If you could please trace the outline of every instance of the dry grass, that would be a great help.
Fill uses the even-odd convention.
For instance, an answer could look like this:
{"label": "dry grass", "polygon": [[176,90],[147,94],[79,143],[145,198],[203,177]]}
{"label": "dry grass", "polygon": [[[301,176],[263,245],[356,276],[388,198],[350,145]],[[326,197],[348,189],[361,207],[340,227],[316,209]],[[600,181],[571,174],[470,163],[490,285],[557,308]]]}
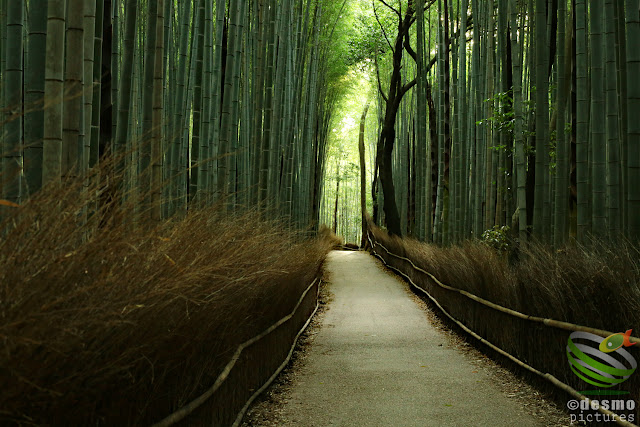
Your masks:
{"label": "dry grass", "polygon": [[276,223],[262,221],[255,212],[229,217],[220,209],[204,209],[190,212],[186,217],[164,222],[145,221],[143,211],[135,222],[129,204],[110,201],[105,197],[98,203],[83,195],[96,193],[97,187],[82,191],[81,184],[66,183],[62,188],[47,188],[20,208],[4,208],[0,246],[0,424],[111,425],[148,424],[158,420],[209,388],[237,345],[290,312],[303,291],[314,278],[333,242],[327,239],[305,240]]}
{"label": "dry grass", "polygon": [[[468,291],[492,302],[532,315],[618,332],[633,328],[635,337],[640,333],[640,250],[629,243],[611,244],[595,243],[590,248],[572,247],[557,251],[539,244],[533,244],[510,256],[500,254],[480,242],[467,242],[459,246],[443,248],[409,239],[402,240],[388,235],[385,231],[372,226],[375,238],[392,252],[410,259],[418,266],[428,271],[445,284]],[[440,288],[422,274],[414,271],[407,262],[385,255],[387,262],[411,276],[412,280],[432,294],[452,315],[490,341],[543,372],[548,372],[579,390],[594,388],[577,379],[570,370],[565,352],[569,332],[518,319],[485,307],[458,294]],[[640,375],[636,373],[620,387],[624,390],[630,390],[636,401],[640,396]],[[632,347],[630,351],[637,359],[637,350]]]}
{"label": "dry grass", "polygon": [[318,237],[330,243],[333,249],[339,249],[343,246],[344,242],[342,238],[338,236],[326,225],[322,224],[319,228],[318,233]]}

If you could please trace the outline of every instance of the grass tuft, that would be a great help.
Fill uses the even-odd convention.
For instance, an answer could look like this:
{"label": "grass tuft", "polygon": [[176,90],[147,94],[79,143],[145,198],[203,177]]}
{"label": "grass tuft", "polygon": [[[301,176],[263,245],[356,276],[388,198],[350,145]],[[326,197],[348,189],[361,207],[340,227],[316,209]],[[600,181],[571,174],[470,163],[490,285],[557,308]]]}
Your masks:
{"label": "grass tuft", "polygon": [[209,388],[239,343],[257,334],[291,311],[301,294],[317,274],[325,256],[335,242],[327,238],[307,239],[286,229],[282,224],[262,220],[258,213],[249,211],[232,217],[219,207],[193,210],[179,218],[161,222],[147,220],[144,209],[133,209],[134,196],[116,197],[104,188],[84,187],[87,181],[46,188],[19,207],[4,208],[0,225],[0,393],[0,423],[87,425],[126,425],[154,423]]}

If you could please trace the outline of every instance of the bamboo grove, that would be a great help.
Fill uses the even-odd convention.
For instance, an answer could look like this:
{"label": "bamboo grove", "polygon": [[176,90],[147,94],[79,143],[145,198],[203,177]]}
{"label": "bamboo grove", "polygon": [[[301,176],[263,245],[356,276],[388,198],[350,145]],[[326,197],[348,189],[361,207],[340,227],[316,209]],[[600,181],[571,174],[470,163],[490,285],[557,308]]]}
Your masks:
{"label": "bamboo grove", "polygon": [[[334,84],[344,67],[332,54],[332,39],[344,2],[321,0],[294,1],[258,0],[253,1],[171,0],[0,0],[2,103],[2,197],[6,204],[19,205],[48,185],[86,179],[106,158],[115,159],[115,173],[123,177],[118,189],[127,197],[136,198],[136,207],[155,221],[184,213],[192,207],[223,202],[227,210],[258,205],[302,228],[317,222],[328,127],[338,90]],[[115,186],[108,176],[100,176],[104,186]]]}
{"label": "bamboo grove", "polygon": [[397,3],[377,0],[372,3],[386,42],[376,53],[378,89],[378,134],[373,216],[391,232],[448,245],[476,236],[496,226],[510,226],[523,242],[531,238],[559,246],[574,240],[585,244],[592,238],[614,240],[622,236],[636,240],[640,235],[640,85],[640,21],[638,0],[492,0],[413,0]]}

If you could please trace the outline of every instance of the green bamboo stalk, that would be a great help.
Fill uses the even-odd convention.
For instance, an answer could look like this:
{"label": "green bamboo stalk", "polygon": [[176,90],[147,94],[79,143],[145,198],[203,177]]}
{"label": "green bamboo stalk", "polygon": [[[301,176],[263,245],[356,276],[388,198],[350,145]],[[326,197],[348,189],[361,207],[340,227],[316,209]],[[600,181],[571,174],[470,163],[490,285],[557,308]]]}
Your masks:
{"label": "green bamboo stalk", "polygon": [[627,165],[628,139],[627,135],[628,123],[628,119],[626,97],[627,92],[626,55],[626,46],[627,44],[625,30],[626,29],[625,22],[624,2],[618,1],[613,3],[615,8],[616,45],[617,81],[618,85],[617,90],[617,98],[619,114],[620,160],[620,173],[621,179],[619,189],[619,194],[622,221],[621,232],[628,230],[627,189]]}
{"label": "green bamboo stalk", "polygon": [[3,145],[2,160],[3,164],[2,168],[3,174],[2,198],[16,204],[20,204],[22,195],[21,174],[23,160],[22,156],[23,96],[23,34],[24,4],[23,0],[15,0],[9,2],[7,6],[6,39],[6,60],[3,79],[4,103],[5,107],[9,109],[3,131],[6,132]]}
{"label": "green bamboo stalk", "polygon": [[268,26],[264,24],[265,16],[269,13],[269,9],[265,7],[263,0],[254,0],[254,6],[255,12],[253,15],[255,18],[253,23],[254,41],[252,48],[253,54],[252,63],[253,67],[252,92],[253,121],[251,131],[251,138],[252,142],[250,149],[252,153],[251,176],[251,203],[258,205],[261,149],[262,139],[263,106],[264,94],[264,58],[266,50],[265,35]]}
{"label": "green bamboo stalk", "polygon": [[237,44],[240,43],[241,31],[240,25],[242,17],[240,7],[246,3],[242,2],[242,5],[238,4],[231,8],[229,12],[229,24],[226,63],[224,85],[224,95],[222,99],[220,134],[218,150],[218,157],[220,160],[218,164],[218,173],[217,190],[220,197],[225,197],[229,196],[231,188],[231,175],[232,164],[236,162],[235,154],[231,152],[233,145],[233,129],[237,113],[235,101],[238,86],[236,76],[239,72],[240,58],[237,58]]}
{"label": "green bamboo stalk", "polygon": [[192,4],[192,0],[183,2],[179,17],[180,22],[179,31],[179,61],[177,75],[177,84],[174,109],[174,122],[173,133],[170,135],[172,143],[171,148],[171,168],[170,175],[171,179],[170,183],[171,189],[170,195],[172,204],[171,212],[177,211],[182,212],[185,207],[183,203],[187,176],[183,168],[182,155],[186,140],[182,131],[185,121],[184,117],[186,108],[187,87],[189,72],[189,38]]}
{"label": "green bamboo stalk", "polygon": [[[495,221],[496,211],[496,181],[497,176],[496,172],[497,162],[495,149],[497,133],[493,130],[493,124],[487,126],[485,157],[486,156],[485,184],[484,201],[485,199],[484,228],[489,229],[493,227]],[[493,7],[490,7],[488,13],[488,19],[486,51],[487,60],[486,75],[486,94],[485,99],[493,99],[495,92],[495,80],[496,76],[495,71],[494,56],[495,46],[494,25],[494,12]],[[488,111],[486,117],[493,117],[495,113],[496,107],[495,101],[484,102]]]}
{"label": "green bamboo stalk", "polygon": [[94,91],[94,63],[95,57],[94,53],[95,45],[94,41],[96,33],[96,1],[86,1],[83,20],[84,30],[83,35],[84,39],[83,76],[83,99],[84,103],[83,108],[84,123],[82,139],[84,146],[82,152],[84,157],[82,161],[83,168],[88,168],[90,164],[90,159],[92,140],[91,124],[93,119]]}
{"label": "green bamboo stalk", "polygon": [[83,148],[80,137],[83,133],[84,124],[82,120],[83,68],[83,55],[78,53],[84,52],[84,31],[83,27],[84,15],[84,0],[68,0],[68,22],[66,32],[66,56],[65,79],[65,93],[63,125],[62,168],[62,179],[76,178],[84,170],[83,159]]}
{"label": "green bamboo stalk", "polygon": [[151,219],[159,222],[162,218],[163,208],[163,192],[164,152],[165,154],[163,129],[164,107],[163,103],[164,97],[164,39],[164,0],[157,0],[157,12],[155,46],[154,66],[153,73],[153,90],[152,97],[153,106],[151,136],[151,175],[150,179],[151,199]]}
{"label": "green bamboo stalk", "polygon": [[[522,81],[521,56],[524,34],[524,29],[520,30],[518,23],[518,13],[517,0],[510,0],[510,6],[511,10],[510,14],[512,62],[513,70],[513,89],[514,111],[514,127],[517,185],[517,210],[519,226],[519,237],[521,244],[525,244],[528,237],[527,226],[528,222],[527,213],[526,180],[526,163],[524,147],[523,120]],[[521,35],[519,44],[518,37],[519,31]]]}
{"label": "green bamboo stalk", "polygon": [[[467,100],[467,43],[467,39],[465,31],[460,31],[458,46],[459,50],[458,59],[458,96],[459,126],[458,150],[460,159],[459,162],[459,183],[457,208],[460,209],[459,215],[460,225],[460,235],[461,239],[467,238],[469,227],[467,226],[466,215],[468,208],[468,184],[469,166],[467,157],[468,133],[469,110]],[[466,28],[467,14],[469,6],[469,0],[462,0],[459,28]]]}
{"label": "green bamboo stalk", "polygon": [[548,128],[549,124],[548,77],[548,64],[546,0],[536,0],[535,5],[535,72],[536,76],[535,83],[536,87],[535,100],[536,109],[535,122],[535,150],[536,154],[535,189],[533,231],[538,238],[546,239],[544,219],[547,213],[545,207],[548,194],[548,189],[545,184],[548,173],[548,147],[549,139]]}
{"label": "green bamboo stalk", "polygon": [[143,91],[142,110],[142,139],[140,147],[140,186],[139,184],[140,193],[143,199],[143,208],[153,219],[152,190],[152,164],[153,148],[155,141],[153,132],[154,126],[154,94],[156,61],[157,33],[158,14],[159,6],[157,1],[152,1],[148,3],[147,16],[147,21],[145,30],[144,53]]}
{"label": "green bamboo stalk", "polygon": [[45,100],[43,146],[42,184],[46,185],[55,183],[60,181],[62,170],[63,105],[64,82],[65,32],[65,0],[48,0],[45,78]]}
{"label": "green bamboo stalk", "polygon": [[[223,73],[222,66],[224,29],[225,23],[226,5],[224,1],[220,1],[216,3],[216,20],[215,49],[213,61],[213,77],[212,118],[212,124],[211,141],[213,145],[211,148],[211,154],[217,155],[220,141],[220,119],[222,91],[224,82],[222,80]],[[216,166],[211,168],[211,186],[214,193],[214,201],[220,195],[217,191],[218,185],[218,166],[221,162],[225,162],[227,159],[219,159],[216,157],[213,164]]]}
{"label": "green bamboo stalk", "polygon": [[[515,210],[513,203],[513,194],[509,190],[511,186],[509,181],[513,175],[512,156],[508,154],[513,152],[513,142],[505,131],[497,131],[497,144],[500,148],[498,154],[498,171],[496,219],[496,224],[503,225],[507,224]],[[509,94],[512,90],[512,73],[509,52],[509,27],[508,0],[499,0],[497,12],[497,50],[496,73],[500,76],[498,90],[503,94]],[[504,118],[512,111],[512,101],[502,98],[498,106]]]}
{"label": "green bamboo stalk", "polygon": [[566,241],[567,236],[569,192],[569,149],[565,131],[567,98],[566,97],[568,82],[564,73],[567,67],[565,55],[566,21],[566,0],[559,1],[558,16],[557,56],[558,78],[557,96],[556,144],[556,168],[555,183],[554,236],[554,246],[559,249]]}
{"label": "green bamboo stalk", "polygon": [[[5,76],[6,63],[6,49],[7,17],[7,9],[6,4],[7,0],[0,0],[0,101],[4,106],[5,94],[4,90],[6,75]],[[5,137],[5,131],[0,132],[0,157],[2,156]],[[0,122],[5,123],[6,119],[6,115],[5,108],[0,108]],[[0,174],[2,174],[3,161],[0,158]],[[3,183],[0,179],[0,194],[2,194]]]}
{"label": "green bamboo stalk", "polygon": [[134,56],[138,7],[137,0],[126,0],[125,7],[125,24],[123,53],[123,57],[119,92],[121,93],[120,101],[117,106],[118,107],[115,138],[115,154],[117,161],[117,166],[116,173],[119,175],[125,172],[125,154],[127,150],[127,139],[130,131],[134,131],[130,128],[131,106],[133,98],[132,82],[133,82],[135,54]]}
{"label": "green bamboo stalk", "polygon": [[202,94],[202,116],[200,125],[199,152],[200,165],[198,169],[198,180],[200,191],[201,202],[205,204],[212,200],[210,180],[211,156],[211,139],[210,137],[211,125],[212,70],[213,66],[212,62],[213,50],[213,5],[211,1],[206,1],[204,10],[205,16],[204,39],[203,71]]}
{"label": "green bamboo stalk", "polygon": [[626,72],[628,77],[627,86],[627,110],[629,119],[627,125],[628,148],[626,153],[627,157],[627,203],[628,237],[637,241],[640,237],[640,120],[634,119],[640,116],[640,79],[636,78],[640,75],[640,51],[634,41],[640,40],[640,16],[638,12],[640,5],[640,0],[625,0],[627,37],[626,52]]}
{"label": "green bamboo stalk", "polygon": [[[265,60],[267,62],[265,84],[265,97],[264,101],[265,109],[261,153],[259,184],[259,202],[266,207],[271,204],[270,195],[269,169],[274,166],[270,164],[271,154],[271,141],[273,109],[272,105],[273,99],[273,82],[275,74],[275,68],[274,64],[277,58],[275,54],[276,26],[276,11],[274,2],[271,0],[268,5],[272,10],[269,16],[268,30],[266,39],[267,49]],[[314,72],[313,68],[311,72],[313,77]]]}
{"label": "green bamboo stalk", "polygon": [[30,196],[39,191],[42,185],[42,169],[44,126],[44,111],[46,52],[47,24],[47,0],[32,0],[29,5],[30,11],[28,19],[28,53],[26,57],[25,93],[24,140],[24,165],[26,189],[23,190],[24,196]]}
{"label": "green bamboo stalk", "polygon": [[[120,66],[121,38],[120,8],[121,0],[112,0],[112,29],[111,62],[111,90],[112,120],[111,124],[112,128],[110,133],[112,136],[116,134],[119,99]],[[114,142],[113,140],[109,142],[112,146]]]}
{"label": "green bamboo stalk", "polygon": [[238,167],[241,157],[238,152],[238,139],[239,133],[238,126],[240,119],[240,108],[241,64],[243,60],[242,49],[242,39],[244,32],[244,23],[246,16],[246,2],[238,2],[237,6],[237,22],[235,30],[235,41],[233,46],[228,46],[235,48],[234,60],[232,70],[231,105],[231,112],[230,116],[231,122],[229,140],[232,155],[228,159],[228,182],[225,186],[229,195],[229,206],[235,206],[237,202],[238,187],[237,179],[239,174]]}
{"label": "green bamboo stalk", "polygon": [[193,93],[193,125],[190,155],[191,169],[189,195],[189,203],[196,201],[200,197],[198,193],[202,190],[201,186],[199,182],[200,155],[202,112],[202,91],[204,59],[204,38],[205,16],[205,0],[199,0],[197,3],[197,26],[194,31],[196,35],[195,44],[195,73]]}
{"label": "green bamboo stalk", "polygon": [[[426,76],[425,58],[426,54],[425,41],[425,26],[424,11],[425,1],[421,0],[417,2],[417,44],[416,42],[417,54],[416,62],[418,83],[416,89],[417,93],[416,100],[417,105],[416,118],[416,160],[416,237],[420,240],[425,240],[427,232],[426,227],[427,219],[427,215],[430,215],[430,205],[427,204],[426,188],[428,171],[427,166],[427,119],[426,90],[425,86]],[[363,239],[367,237],[364,231]]]}
{"label": "green bamboo stalk", "polygon": [[620,190],[621,175],[620,168],[620,142],[618,100],[618,74],[616,56],[616,35],[615,2],[611,0],[606,0],[604,5],[605,19],[605,32],[604,36],[605,50],[605,88],[607,160],[607,201],[608,233],[611,239],[615,237],[622,231],[622,224]]}
{"label": "green bamboo stalk", "polygon": [[591,105],[590,124],[592,156],[589,160],[591,164],[592,204],[592,221],[593,227],[592,232],[595,236],[604,237],[608,234],[608,227],[606,203],[607,188],[606,177],[607,173],[606,166],[606,136],[605,131],[606,111],[604,85],[605,81],[604,64],[605,54],[604,50],[603,15],[600,1],[589,0],[591,55],[590,67],[591,71]]}
{"label": "green bamboo stalk", "polygon": [[585,244],[588,236],[591,232],[591,213],[589,207],[590,191],[589,182],[589,168],[588,149],[590,140],[589,129],[589,107],[588,72],[587,52],[588,48],[587,33],[587,11],[586,0],[576,0],[576,95],[577,99],[576,108],[576,168],[577,190],[577,241]]}
{"label": "green bamboo stalk", "polygon": [[102,92],[101,84],[102,74],[102,55],[103,41],[104,19],[104,0],[96,0],[96,15],[94,43],[93,82],[93,102],[91,126],[91,143],[89,157],[89,167],[94,167],[98,162],[100,155],[100,128],[102,100],[101,98]]}

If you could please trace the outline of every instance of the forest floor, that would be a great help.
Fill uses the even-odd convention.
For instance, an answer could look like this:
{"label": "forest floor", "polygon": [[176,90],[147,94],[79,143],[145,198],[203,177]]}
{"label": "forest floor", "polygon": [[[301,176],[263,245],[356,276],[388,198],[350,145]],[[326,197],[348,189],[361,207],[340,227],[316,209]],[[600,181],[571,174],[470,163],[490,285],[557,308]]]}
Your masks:
{"label": "forest floor", "polygon": [[328,282],[321,292],[321,302],[324,308],[301,340],[292,364],[254,406],[245,419],[243,426],[470,426],[561,426],[569,424],[569,417],[557,406],[534,389],[488,358],[441,322],[426,304],[412,293],[405,284],[367,253],[333,251],[325,263],[325,278]]}

